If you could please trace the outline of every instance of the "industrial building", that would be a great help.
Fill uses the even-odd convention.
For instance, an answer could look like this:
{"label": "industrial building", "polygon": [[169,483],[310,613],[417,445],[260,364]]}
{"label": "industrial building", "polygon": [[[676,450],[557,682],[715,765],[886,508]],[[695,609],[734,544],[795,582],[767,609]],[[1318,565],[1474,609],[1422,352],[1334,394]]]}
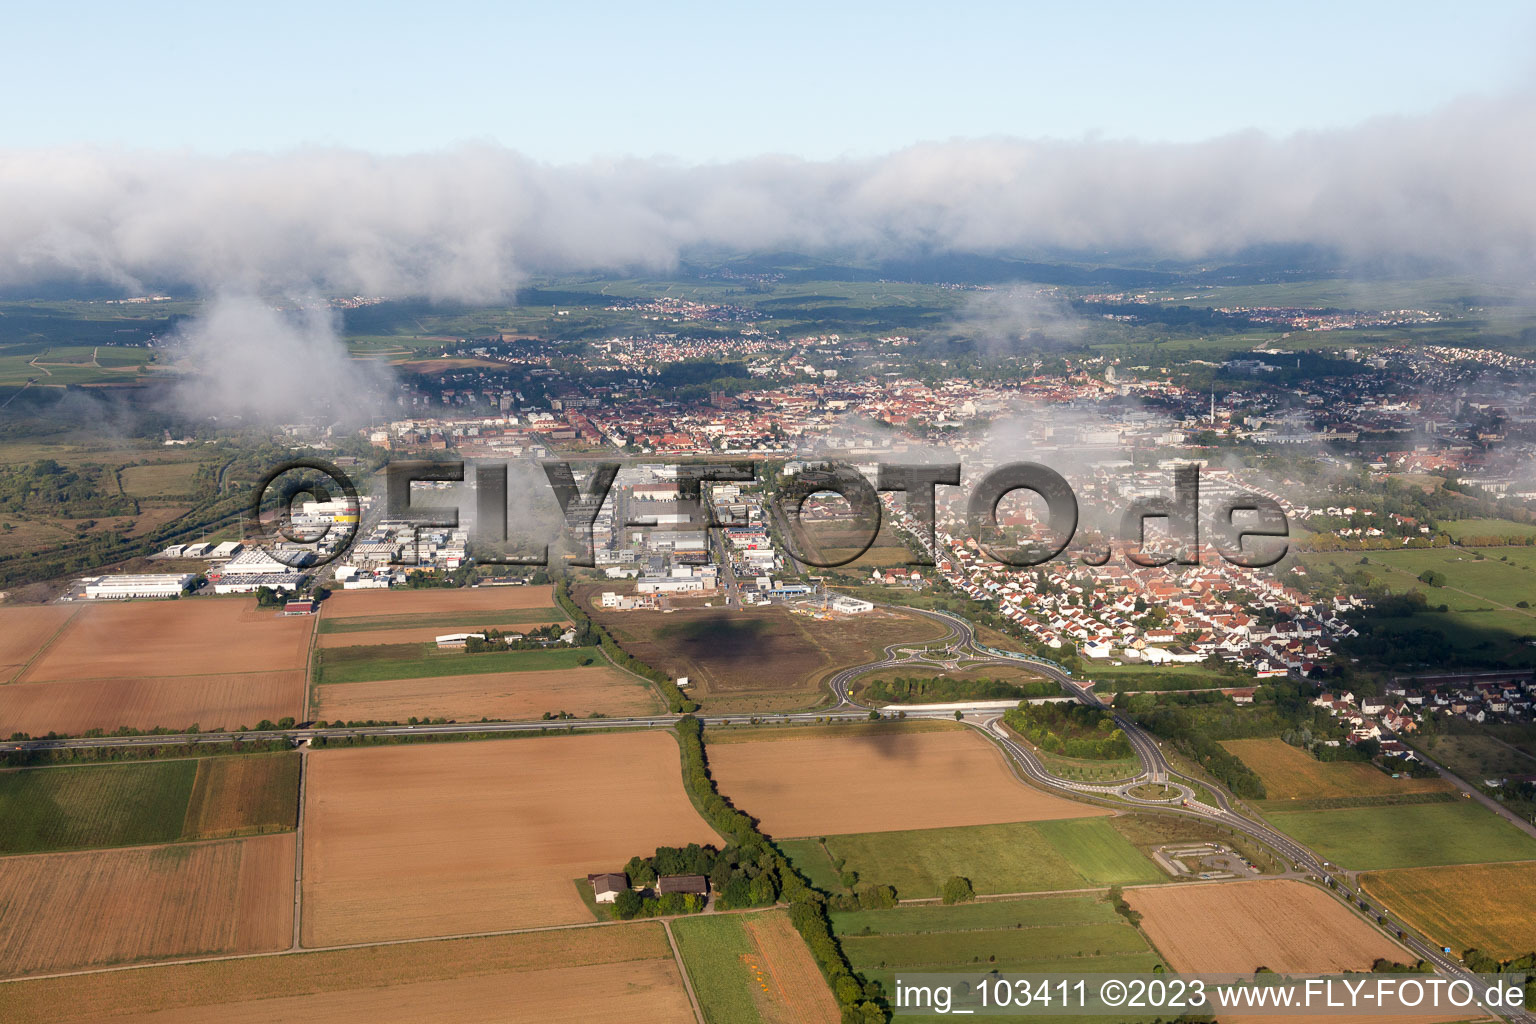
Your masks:
{"label": "industrial building", "polygon": [[178,596],[187,590],[196,578],[192,573],[180,574],[129,574],[86,578],[79,581],[84,583],[84,597],[91,599],[169,598]]}

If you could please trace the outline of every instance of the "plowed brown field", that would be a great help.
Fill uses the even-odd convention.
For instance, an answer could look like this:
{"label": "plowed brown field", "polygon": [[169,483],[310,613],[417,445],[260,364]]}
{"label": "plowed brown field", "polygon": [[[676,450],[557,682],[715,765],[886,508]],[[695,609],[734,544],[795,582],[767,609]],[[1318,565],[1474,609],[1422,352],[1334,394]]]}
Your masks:
{"label": "plowed brown field", "polygon": [[1264,965],[1278,972],[1331,973],[1368,970],[1376,958],[1405,961],[1413,959],[1406,949],[1379,933],[1320,889],[1289,879],[1179,885],[1129,890],[1124,896],[1144,917],[1142,927],[1175,970],[1190,972],[1245,973]]}
{"label": "plowed brown field", "polygon": [[29,606],[0,609],[0,682],[9,681],[69,619],[77,609],[65,606]]}
{"label": "plowed brown field", "polygon": [[0,858],[0,907],[5,908],[6,927],[0,931],[0,978],[99,965],[200,954],[247,953],[285,948],[291,942],[295,840],[292,835],[276,835],[235,841]]}
{"label": "plowed brown field", "polygon": [[[1001,752],[969,728],[957,725],[936,732],[881,728],[836,730],[809,729],[720,736],[731,741],[709,744],[710,765],[720,790],[738,807],[759,818],[765,833],[781,838],[963,826],[1107,815],[1110,811],[1046,794],[1017,780],[1008,769]],[[762,736],[737,743],[739,735]]]}
{"label": "plowed brown field", "polygon": [[280,616],[269,610],[257,610],[253,600],[219,598],[185,598],[174,601],[114,602],[82,606],[48,650],[21,675],[21,682],[71,681],[122,676],[164,677],[246,672],[270,673],[305,668],[313,620],[308,617]]}
{"label": "plowed brown field", "polygon": [[634,854],[650,854],[657,846],[723,842],[694,811],[681,785],[678,748],[671,734],[652,732],[319,751],[308,758],[303,929],[307,945],[458,934],[591,920],[572,880],[595,871],[618,870]]}
{"label": "plowed brown field", "polygon": [[305,686],[303,669],[292,671],[221,675],[194,675],[165,678],[100,678],[66,682],[18,683],[0,686],[0,736],[19,731],[41,736],[51,731],[74,735],[96,727],[110,731],[122,726],[145,729],[163,726],[179,729],[197,723],[201,728],[254,726],[264,718],[274,722],[286,716],[302,717]]}
{"label": "plowed brown field", "polygon": [[415,614],[473,612],[487,612],[554,605],[552,586],[526,586],[400,590],[360,590],[335,592],[322,604],[323,614],[329,618],[344,618]]}
{"label": "plowed brown field", "polygon": [[404,721],[411,717],[474,720],[482,717],[511,720],[537,718],[545,712],[565,711],[583,718],[596,711],[612,717],[651,714],[660,709],[651,687],[605,665],[558,670],[516,672],[417,679],[328,684],[315,688],[316,718],[332,721]]}
{"label": "plowed brown field", "polygon": [[236,960],[22,982],[0,986],[7,1024],[94,1024],[100,1020],[138,1024],[202,1024],[207,1021],[259,1024],[307,1024],[318,1019],[349,1024],[500,1024],[504,1022],[589,1022],[595,1019],[667,1024],[694,1019],[661,925],[647,923]]}

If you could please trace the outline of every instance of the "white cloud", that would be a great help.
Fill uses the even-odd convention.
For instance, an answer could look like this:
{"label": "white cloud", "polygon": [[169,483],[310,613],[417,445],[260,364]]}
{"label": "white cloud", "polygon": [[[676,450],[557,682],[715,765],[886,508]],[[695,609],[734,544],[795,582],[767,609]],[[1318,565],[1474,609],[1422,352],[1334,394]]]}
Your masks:
{"label": "white cloud", "polygon": [[1276,141],[1253,132],[1195,144],[978,140],[918,145],[878,159],[819,162],[773,157],[699,167],[639,159],[554,167],[499,148],[479,146],[426,155],[384,157],[333,149],[222,158],[104,150],[0,152],[0,285],[20,286],[58,280],[107,280],[129,286],[182,283],[206,290],[235,287],[254,293],[301,289],[473,300],[505,297],[527,273],[667,267],[692,245],[742,250],[839,248],[894,256],[918,247],[980,252],[1055,247],[1089,250],[1136,248],[1196,258],[1262,243],[1310,243],[1338,248],[1349,259],[1441,259],[1528,279],[1536,234],[1536,195],[1525,185],[1536,151],[1536,101],[1523,96],[1457,103],[1427,117],[1379,119],[1348,130],[1308,133]]}
{"label": "white cloud", "polygon": [[391,376],[382,364],[350,358],[337,330],[336,315],[319,305],[283,312],[264,302],[246,295],[222,294],[214,298],[197,318],[184,325],[170,343],[177,348],[177,367],[183,374],[174,394],[179,411],[198,417],[239,418],[260,422],[353,421],[365,418],[379,408]]}

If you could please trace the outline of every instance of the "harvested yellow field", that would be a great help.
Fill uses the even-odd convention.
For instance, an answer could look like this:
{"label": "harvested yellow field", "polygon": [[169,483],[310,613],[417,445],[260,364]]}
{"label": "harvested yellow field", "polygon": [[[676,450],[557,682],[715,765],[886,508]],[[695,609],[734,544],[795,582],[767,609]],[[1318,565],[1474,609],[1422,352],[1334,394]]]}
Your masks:
{"label": "harvested yellow field", "polygon": [[4,908],[6,927],[0,931],[0,978],[102,965],[204,954],[247,953],[285,948],[291,943],[295,839],[289,834],[232,841],[0,858],[0,908]]}
{"label": "harvested yellow field", "polygon": [[415,679],[326,684],[315,688],[315,718],[331,721],[406,721],[409,717],[472,720],[484,718],[512,720],[539,718],[544,712],[566,711],[583,718],[595,711],[611,717],[653,714],[661,707],[652,687],[612,667],[601,664],[597,666]]}
{"label": "harvested yellow field", "polygon": [[1367,970],[1378,957],[1401,961],[1412,958],[1406,949],[1379,933],[1322,890],[1293,880],[1263,880],[1220,883],[1175,885],[1127,890],[1125,896],[1134,909],[1144,914],[1143,929],[1177,972],[1248,973],[1262,966],[1280,972],[1332,973]]}
{"label": "harvested yellow field", "polygon": [[312,946],[384,939],[449,935],[592,920],[572,881],[592,872],[618,870],[633,855],[651,853],[657,846],[723,842],[696,813],[682,788],[676,740],[660,731],[317,751],[309,756],[304,837],[304,942]]}
{"label": "harvested yellow field", "polygon": [[240,1024],[306,1024],[317,1019],[362,1024],[500,1024],[506,1022],[582,1024],[596,1018],[666,1024],[694,1019],[681,979],[660,924],[646,923],[267,957],[12,983],[0,987],[7,1024],[94,1024],[100,1020],[129,1024],[202,1024],[210,1020]]}
{"label": "harvested yellow field", "polygon": [[1367,873],[1362,879],[1365,889],[1386,907],[1430,937],[1460,953],[1474,947],[1500,959],[1524,955],[1536,947],[1536,861],[1403,869]]}
{"label": "harvested yellow field", "polygon": [[952,827],[1108,815],[1108,810],[1056,797],[1030,787],[1012,775],[1001,752],[971,728],[955,725],[936,729],[806,729],[710,734],[709,761],[720,791],[739,808],[760,819],[764,832],[779,838]]}
{"label": "harvested yellow field", "polygon": [[1394,779],[1371,765],[1358,762],[1321,762],[1302,750],[1275,738],[1224,741],[1221,745],[1260,775],[1267,792],[1266,800],[1309,800],[1443,792],[1451,792],[1450,784],[1439,778],[1416,779],[1406,778]]}

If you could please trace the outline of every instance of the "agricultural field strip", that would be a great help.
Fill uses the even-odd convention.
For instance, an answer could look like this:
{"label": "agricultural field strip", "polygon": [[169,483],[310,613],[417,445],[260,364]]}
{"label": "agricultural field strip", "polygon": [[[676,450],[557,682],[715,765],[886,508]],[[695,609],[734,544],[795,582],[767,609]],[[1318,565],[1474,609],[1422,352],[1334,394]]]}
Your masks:
{"label": "agricultural field strip", "polygon": [[1464,866],[1452,873],[1433,868],[1409,868],[1367,872],[1360,881],[1366,892],[1399,917],[1439,943],[1450,945],[1459,952],[1474,947],[1497,957],[1520,956],[1536,947],[1536,922],[1528,909],[1536,903],[1536,860]]}
{"label": "agricultural field strip", "polygon": [[[152,969],[165,967],[250,959],[262,959],[361,949],[427,944],[460,940],[600,928],[632,926],[637,922],[611,920],[571,923],[458,933],[416,938],[405,938],[304,946],[270,951],[167,958],[161,960],[34,974],[25,977],[0,980],[0,985],[21,984],[51,979]],[[751,914],[771,912],[781,908],[765,907],[731,912],[735,914]]]}
{"label": "agricultural field strip", "polygon": [[552,670],[579,667],[584,659],[596,660],[598,656],[595,648],[556,648],[489,652],[473,654],[462,651],[441,652],[424,645],[389,645],[413,649],[409,651],[391,651],[389,655],[368,657],[361,653],[341,653],[369,651],[369,647],[322,648],[314,673],[318,685],[328,685],[337,683],[366,682],[535,670]]}
{"label": "agricultural field strip", "polygon": [[1271,811],[1266,817],[1273,825],[1321,855],[1349,869],[1364,870],[1509,862],[1536,859],[1536,840],[1506,820],[1467,800],[1344,809]]}
{"label": "agricultural field strip", "polygon": [[[241,835],[291,831],[294,825],[279,823],[286,784],[282,771],[297,754],[255,754],[212,758],[180,757],[138,762],[48,766],[0,771],[0,822],[7,826],[0,840],[0,856],[126,848],[215,841]],[[240,792],[261,798],[254,807],[240,806],[215,830],[203,822],[230,808],[212,806],[231,779],[255,782],[255,786]],[[54,817],[41,812],[56,808]]]}
{"label": "agricultural field strip", "polygon": [[564,609],[553,603],[540,605],[477,610],[399,613],[376,615],[321,615],[320,632],[371,631],[381,629],[423,627],[432,627],[466,621],[493,623],[498,619],[514,622],[569,621]]}
{"label": "agricultural field strip", "polygon": [[[666,965],[684,1013],[687,1007],[677,965],[658,922],[630,923],[620,931],[581,933],[565,927],[541,935],[472,937],[460,940],[420,940],[403,944],[412,948],[381,950],[308,950],[118,967],[116,972],[151,968],[153,975],[98,979],[87,975],[60,975],[7,982],[0,989],[28,1022],[53,1021],[65,1005],[73,1022],[84,1024],[111,1013],[147,1014],[170,1009],[175,1020],[196,1020],[185,1011],[235,1004],[253,1012],[240,1014],[240,1020],[274,1019],[260,1016],[261,1006],[281,1007],[284,991],[303,997],[342,989],[364,996],[440,984],[444,978],[474,979],[538,978],[580,968],[634,964]],[[381,1019],[402,1019],[395,1006],[374,1006]],[[581,984],[592,975],[566,975],[565,985]],[[438,990],[434,1007],[457,994]],[[507,1006],[517,1000],[516,988],[501,995]],[[276,1019],[292,1019],[300,1014],[278,1010]],[[298,955],[298,960],[274,961],[272,956]]]}
{"label": "agricultural field strip", "polygon": [[[1093,956],[1147,952],[1148,944],[1139,932],[1122,922],[1113,923],[1043,926],[1032,929],[1005,928],[957,932],[930,932],[865,936],[843,934],[841,940],[850,959],[861,964],[898,963],[907,968],[971,964],[990,955],[1001,961],[1017,958],[1069,960]],[[1042,957],[1042,950],[1079,948],[1096,952],[1065,953],[1057,957]]]}

